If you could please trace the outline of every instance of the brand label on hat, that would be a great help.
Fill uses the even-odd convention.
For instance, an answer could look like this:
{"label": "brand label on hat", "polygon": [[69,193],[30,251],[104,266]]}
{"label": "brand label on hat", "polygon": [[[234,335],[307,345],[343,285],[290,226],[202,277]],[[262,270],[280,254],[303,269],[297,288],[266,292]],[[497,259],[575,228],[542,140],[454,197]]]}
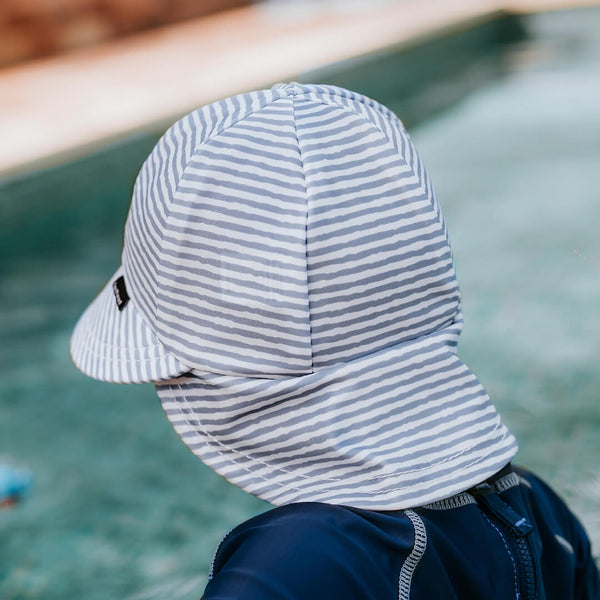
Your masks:
{"label": "brand label on hat", "polygon": [[119,311],[122,311],[125,307],[129,300],[129,297],[125,285],[124,276],[121,276],[113,282],[113,290]]}

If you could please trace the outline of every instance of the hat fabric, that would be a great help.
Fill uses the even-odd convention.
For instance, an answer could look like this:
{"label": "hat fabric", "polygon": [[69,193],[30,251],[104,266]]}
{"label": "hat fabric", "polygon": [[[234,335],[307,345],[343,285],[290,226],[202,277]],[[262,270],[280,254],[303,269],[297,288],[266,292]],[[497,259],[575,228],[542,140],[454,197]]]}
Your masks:
{"label": "hat fabric", "polygon": [[184,441],[208,465],[244,489],[276,504],[310,500],[381,509],[398,509],[446,498],[492,475],[512,458],[517,446],[473,373],[455,355],[462,322],[459,294],[446,229],[427,174],[401,123],[389,110],[364,96],[330,86],[280,84],[273,89],[236,96],[197,110],[174,125],[157,144],[138,176],[126,228],[121,275],[130,301],[124,306],[109,284],[81,318],[71,342],[74,361],[86,373],[99,379],[124,382],[155,381],[165,412]]}

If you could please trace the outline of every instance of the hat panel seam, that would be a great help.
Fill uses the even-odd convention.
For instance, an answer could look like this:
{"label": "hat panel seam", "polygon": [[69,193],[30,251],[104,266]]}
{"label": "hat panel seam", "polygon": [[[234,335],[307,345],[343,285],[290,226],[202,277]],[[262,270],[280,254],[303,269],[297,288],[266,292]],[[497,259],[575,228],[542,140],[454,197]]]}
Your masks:
{"label": "hat panel seam", "polygon": [[306,301],[308,313],[308,331],[310,347],[310,370],[314,373],[314,357],[312,341],[312,316],[310,305],[310,296],[308,276],[308,230],[309,208],[309,196],[306,179],[305,166],[303,155],[297,128],[297,123],[295,107],[296,94],[292,94],[292,114],[294,126],[294,132],[297,144],[303,179],[304,191],[306,200],[305,207],[305,233],[304,238],[305,264],[305,277]]}
{"label": "hat panel seam", "polygon": [[[370,119],[363,113],[345,104],[334,102],[328,102],[324,99],[319,99],[311,98],[309,94],[304,95],[315,103],[319,103],[336,108],[342,112],[350,112],[364,120],[369,126],[383,137],[385,141],[396,153],[401,162],[419,181],[418,191],[426,196],[433,196],[431,188],[427,184],[425,176],[422,181],[418,179],[419,172],[412,164],[408,162],[407,158],[388,135],[378,124]],[[436,210],[437,221],[441,220]],[[363,102],[366,107],[371,108],[369,105]],[[405,136],[407,134],[404,129]],[[434,200],[431,197],[430,201]]]}
{"label": "hat panel seam", "polygon": [[[409,138],[408,134],[402,122],[393,112],[374,100],[369,98],[371,103],[366,102],[367,98],[363,96],[345,96],[339,93],[311,91],[292,94],[296,97],[303,97],[314,101],[314,102],[336,107],[353,113],[361,117],[379,131],[400,155],[400,149],[396,147],[383,128],[382,128],[370,119],[362,112],[353,107],[348,103],[343,100],[354,102],[363,106],[368,109],[372,109],[379,113],[381,117],[391,120],[395,124],[399,124],[401,132]],[[324,96],[320,98],[315,98],[319,93]]]}
{"label": "hat panel seam", "polygon": [[[189,152],[190,156],[186,158],[180,173],[183,174],[188,164],[194,147],[194,140],[196,132],[193,121],[196,113],[201,112],[201,108],[183,117],[170,126],[163,134],[150,154],[143,163],[137,178],[133,196],[135,198],[136,188],[141,176],[145,175],[145,171],[149,171],[146,183],[142,192],[146,197],[150,196],[150,190],[155,189],[158,184],[159,180],[169,179],[170,168],[165,165],[165,153],[168,157],[176,148],[181,148],[184,156]],[[136,230],[130,235],[137,239],[136,246],[156,234],[156,246],[157,252],[162,245],[162,233],[160,224],[156,222],[156,214],[150,219],[145,219],[140,216],[133,218],[133,198],[125,228],[125,240],[129,231]],[[130,273],[125,273],[130,281],[134,283],[136,279],[144,280],[145,291],[142,295],[150,296],[148,309],[150,317],[156,316],[157,305],[156,294],[150,288],[156,285],[156,275],[146,264],[140,268],[139,261],[126,260],[127,254],[135,255],[130,246],[128,254],[125,247],[122,253],[122,264],[125,271],[129,270],[135,264],[136,277],[129,277]],[[167,217],[172,199],[167,193],[165,204],[158,212]],[[146,198],[149,203],[153,199],[154,208],[153,213],[157,212],[158,206],[161,202],[156,202],[155,193],[151,198]],[[175,165],[173,177],[181,177]],[[184,140],[186,135],[190,138],[189,142],[184,144]],[[179,179],[174,187],[173,196],[177,188]],[[147,275],[151,278],[149,282]]]}
{"label": "hat panel seam", "polygon": [[[342,89],[336,86],[317,85],[302,86],[309,89],[301,92],[293,91],[291,95],[296,96],[308,96],[320,94],[329,98],[334,99],[345,100],[358,103],[368,108],[372,108],[381,114],[382,116],[400,124],[404,132],[408,135],[403,123],[396,114],[376,100],[351,91],[348,93],[344,94]],[[348,106],[343,102],[333,102],[339,106]],[[364,117],[362,113],[355,111],[356,112]]]}
{"label": "hat panel seam", "polygon": [[[428,200],[434,210],[432,220],[435,224],[440,226],[444,231],[444,225],[440,218],[440,213],[435,207],[435,202],[432,187],[427,185],[426,176],[426,172],[424,177],[419,177],[419,172],[418,165],[411,164],[393,141],[381,127],[359,111],[347,104],[314,97],[314,92],[293,93],[294,99],[301,98],[314,104],[320,104],[331,107],[338,110],[342,113],[351,113],[362,119],[369,127],[372,131],[381,136],[382,142],[390,147],[397,155],[399,162],[409,170],[411,174],[419,180],[419,185],[416,192],[424,195]],[[348,358],[343,358],[325,366],[326,369],[346,362]],[[397,344],[393,341],[378,349],[382,351],[393,347]],[[373,107],[362,100],[358,99],[356,101],[369,108],[376,108],[381,105],[376,104]],[[460,296],[459,302],[452,316],[452,320],[460,311]],[[355,100],[336,94],[330,94],[337,98]],[[310,282],[308,282],[309,304],[311,296]],[[450,267],[450,271],[454,271],[453,265],[451,260]],[[313,370],[314,368],[314,351],[312,354]],[[298,139],[300,149],[300,137],[297,133]],[[297,124],[295,119],[295,130],[297,131]],[[360,358],[365,355],[360,355],[355,358]],[[311,329],[311,342],[312,340],[312,327]],[[396,120],[396,116],[390,112]],[[319,365],[319,370],[323,365]]]}
{"label": "hat panel seam", "polygon": [[[383,135],[386,140],[402,159],[405,165],[409,167],[414,175],[418,175],[420,163],[423,176],[422,189],[430,198],[430,202],[443,229],[446,238],[449,243],[449,237],[446,224],[427,173],[420,157],[403,123],[396,114],[376,100],[352,92],[346,96],[332,85],[333,91],[322,92],[316,91],[326,86],[315,87],[310,90],[292,93],[295,97],[302,96],[313,101],[332,106],[351,112],[361,117]],[[367,109],[373,109],[393,127],[398,126],[399,134],[405,136],[407,143],[411,146],[417,165],[416,169],[408,161],[402,150],[381,126],[366,115],[348,104],[352,102],[360,104]],[[319,93],[327,97],[321,98],[314,98]]]}
{"label": "hat panel seam", "polygon": [[[226,125],[223,125],[204,138],[195,145],[185,166],[173,193],[172,203],[180,192],[180,188],[184,181],[186,172],[190,164],[202,149],[203,146],[249,117],[259,114],[280,102],[286,101],[290,104],[293,114],[293,98],[288,94],[282,95],[267,101],[261,106],[240,115],[234,120]],[[171,356],[180,362],[186,363],[186,357],[180,357],[176,351],[169,348],[161,338],[158,323],[159,304],[158,299],[160,291],[158,291],[154,317],[157,327],[157,331],[153,332],[159,342]],[[168,215],[162,232],[160,245],[162,250],[167,242],[165,238],[172,218],[172,212]],[[161,257],[158,264],[157,280],[163,275],[165,269],[164,264],[167,259],[164,252],[161,252]],[[310,368],[312,372],[312,345],[310,349],[311,357],[311,364]],[[309,340],[310,338],[310,317],[308,320]],[[298,149],[299,157],[302,163],[302,158],[299,147]],[[306,248],[305,250],[305,265],[306,263]],[[308,290],[306,302],[308,302]]]}
{"label": "hat panel seam", "polygon": [[[183,167],[169,203],[169,209],[171,209],[178,192],[186,171],[202,145],[230,128],[234,126],[242,120],[262,111],[267,107],[283,98],[278,93],[276,98],[265,99],[265,103],[253,109],[250,97],[246,111],[241,110],[239,116],[227,124],[223,123],[208,135],[200,140],[195,139],[193,144],[190,148],[190,153]],[[170,210],[167,214],[158,245],[158,249],[162,250],[164,243],[164,238],[170,218]],[[158,323],[158,294],[157,292],[154,309],[154,321]],[[162,259],[158,259],[156,278],[162,272]],[[243,94],[239,94],[238,97],[245,96],[249,98],[253,93],[247,93]],[[200,113],[206,106],[196,110],[195,113]],[[158,338],[158,331],[153,334]],[[193,133],[197,132],[193,127]],[[185,117],[178,122],[184,121]]]}

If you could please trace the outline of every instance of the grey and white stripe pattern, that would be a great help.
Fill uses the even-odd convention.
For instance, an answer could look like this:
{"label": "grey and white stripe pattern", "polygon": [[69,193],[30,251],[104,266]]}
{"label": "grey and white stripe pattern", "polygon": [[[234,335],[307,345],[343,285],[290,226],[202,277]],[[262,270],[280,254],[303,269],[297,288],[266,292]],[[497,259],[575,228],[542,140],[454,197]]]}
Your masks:
{"label": "grey and white stripe pattern", "polygon": [[472,372],[454,354],[462,322],[459,296],[445,224],[425,170],[400,121],[385,107],[353,92],[328,86],[281,84],[270,90],[236,96],[195,111],[169,129],[142,167],[136,186],[124,238],[123,267],[131,302],[119,313],[109,285],[82,318],[73,337],[72,352],[76,364],[92,377],[123,382],[154,381],[169,419],[192,450],[218,472],[241,487],[276,504],[312,499],[371,508],[405,508],[450,496],[493,474],[511,459],[517,447]]}
{"label": "grey and white stripe pattern", "polygon": [[[100,380],[122,383],[136,383],[166,379],[188,371],[191,367],[182,364],[177,356],[169,353],[157,337],[157,306],[159,266],[164,259],[162,246],[165,224],[172,207],[175,194],[185,168],[199,145],[282,95],[276,89],[245,94],[200,108],[177,122],[165,133],[144,163],[137,177],[126,227],[122,260],[123,265],[80,319],[71,340],[71,354],[76,365],[86,374]],[[131,300],[121,313],[118,309],[111,290],[113,281],[123,273]]]}
{"label": "grey and white stripe pattern", "polygon": [[124,273],[121,266],[112,278],[79,320],[71,340],[71,355],[76,365],[86,374],[97,379],[118,383],[139,383],[167,379],[186,372],[190,369],[183,365],[173,356],[167,353],[162,345],[134,307],[128,305],[122,312],[118,310],[112,286],[113,282]]}
{"label": "grey and white stripe pattern", "polygon": [[437,500],[456,494],[498,471],[515,454],[515,438],[507,431],[474,374],[453,353],[460,327],[460,322],[433,334],[303,376],[272,380],[194,373],[156,385],[165,412],[184,442],[210,467],[240,487],[276,505],[302,501],[319,501],[375,509],[401,509]]}

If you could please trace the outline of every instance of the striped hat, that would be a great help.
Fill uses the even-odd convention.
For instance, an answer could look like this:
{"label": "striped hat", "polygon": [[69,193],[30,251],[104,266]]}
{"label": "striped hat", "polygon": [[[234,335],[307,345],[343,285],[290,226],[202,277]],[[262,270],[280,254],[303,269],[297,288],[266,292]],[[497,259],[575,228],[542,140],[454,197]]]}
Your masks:
{"label": "striped hat", "polygon": [[166,414],[182,439],[204,462],[236,485],[275,504],[314,500],[374,509],[400,509],[446,498],[491,476],[514,457],[516,444],[474,374],[455,354],[462,323],[459,295],[446,228],[425,169],[400,121],[387,109],[371,99],[340,88],[292,83],[229,98],[194,111],[170,127],[146,160],[137,179],[126,227],[121,267],[78,322],[71,343],[72,358],[84,373],[102,380],[125,383],[154,382]]}

